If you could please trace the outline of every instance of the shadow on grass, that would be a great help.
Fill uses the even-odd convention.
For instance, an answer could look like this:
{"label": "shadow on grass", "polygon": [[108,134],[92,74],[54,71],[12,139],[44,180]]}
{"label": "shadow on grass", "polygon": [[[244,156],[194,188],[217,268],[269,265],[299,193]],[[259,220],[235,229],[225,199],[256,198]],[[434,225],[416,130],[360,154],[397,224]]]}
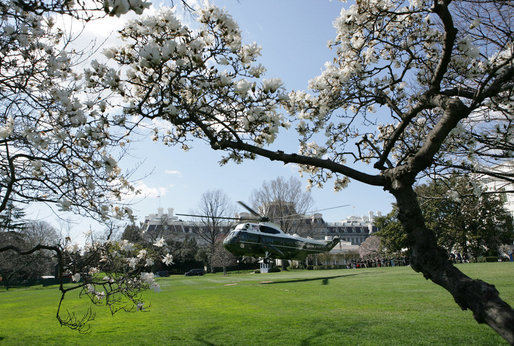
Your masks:
{"label": "shadow on grass", "polygon": [[364,319],[357,322],[353,321],[349,322],[350,321],[329,321],[325,320],[316,322],[311,325],[311,335],[305,338],[299,342],[299,345],[305,346],[315,344],[355,344],[359,342],[356,340],[362,340],[360,336],[369,332],[369,328],[374,324]]}
{"label": "shadow on grass", "polygon": [[203,345],[214,346],[215,344],[205,340],[201,337],[200,336],[196,336],[195,338],[195,342],[196,341]]}
{"label": "shadow on grass", "polygon": [[345,277],[355,276],[359,274],[343,274],[345,275],[340,275],[323,277],[313,278],[297,279],[293,280],[277,281],[265,281],[260,283],[263,284],[275,284],[294,283],[302,282],[315,281],[321,281],[322,285],[326,285],[328,284],[330,279],[335,279]]}

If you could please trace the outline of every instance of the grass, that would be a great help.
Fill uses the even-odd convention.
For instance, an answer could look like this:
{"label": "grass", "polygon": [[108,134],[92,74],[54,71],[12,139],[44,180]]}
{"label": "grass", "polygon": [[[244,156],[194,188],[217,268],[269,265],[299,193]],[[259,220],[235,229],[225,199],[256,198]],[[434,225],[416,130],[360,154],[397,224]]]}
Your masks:
{"label": "grass", "polygon": [[[147,292],[146,297],[151,306],[148,312],[120,313],[112,317],[105,308],[94,308],[97,314],[89,334],[83,335],[59,326],[55,314],[58,292],[55,287],[37,287],[0,291],[0,344],[46,344],[108,345],[123,344],[223,345],[432,345],[491,345],[506,344],[489,327],[476,324],[470,311],[461,311],[446,291],[428,281],[408,267],[347,270],[310,271],[295,271],[267,274],[209,274],[202,277],[174,277],[158,279],[162,289],[161,293]],[[495,285],[505,301],[514,306],[514,265],[510,263],[461,264],[460,269],[472,277],[478,277]],[[68,306],[79,313],[87,308],[87,300],[69,296]]]}

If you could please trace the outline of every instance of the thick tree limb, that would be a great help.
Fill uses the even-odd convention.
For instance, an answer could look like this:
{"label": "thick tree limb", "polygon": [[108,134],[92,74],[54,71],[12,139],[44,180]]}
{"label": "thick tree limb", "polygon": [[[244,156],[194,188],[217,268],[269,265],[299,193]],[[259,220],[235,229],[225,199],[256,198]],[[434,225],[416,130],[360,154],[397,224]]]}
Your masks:
{"label": "thick tree limb", "polygon": [[432,231],[428,230],[425,225],[422,213],[415,194],[410,183],[404,184],[401,177],[393,184],[395,188],[390,190],[396,198],[399,212],[399,218],[408,235],[409,245],[412,251],[411,258],[411,265],[414,270],[423,273],[424,277],[448,290],[458,305],[464,310],[468,309],[472,311],[477,322],[487,324],[510,343],[514,345],[514,310],[499,297],[499,293],[494,286],[480,280],[473,280],[460,271],[448,260],[446,251],[438,247],[435,236]]}
{"label": "thick tree limb", "polygon": [[444,110],[443,116],[430,132],[423,145],[412,158],[410,161],[412,173],[416,174],[427,168],[433,163],[433,159],[435,155],[440,149],[444,141],[448,136],[449,133],[457,126],[458,122],[467,117],[471,110],[463,104],[460,100],[448,98],[443,96],[435,96],[431,98],[433,104]]}
{"label": "thick tree limb", "polygon": [[339,173],[360,182],[375,186],[385,186],[386,180],[380,175],[372,175],[356,170],[344,165],[335,162],[329,159],[324,159],[295,154],[287,154],[280,150],[274,151],[266,149],[253,145],[242,142],[228,141],[220,141],[213,144],[212,147],[217,150],[226,149],[232,149],[252,153],[269,159],[273,161],[280,161],[285,164],[289,163],[293,163],[327,169],[335,173]]}
{"label": "thick tree limb", "polygon": [[437,93],[440,89],[441,83],[447,71],[452,56],[452,52],[455,42],[457,34],[457,30],[454,25],[452,16],[448,9],[448,5],[451,1],[443,0],[434,0],[433,12],[437,14],[442,21],[444,26],[445,34],[443,42],[442,53],[434,74],[430,83],[430,90]]}

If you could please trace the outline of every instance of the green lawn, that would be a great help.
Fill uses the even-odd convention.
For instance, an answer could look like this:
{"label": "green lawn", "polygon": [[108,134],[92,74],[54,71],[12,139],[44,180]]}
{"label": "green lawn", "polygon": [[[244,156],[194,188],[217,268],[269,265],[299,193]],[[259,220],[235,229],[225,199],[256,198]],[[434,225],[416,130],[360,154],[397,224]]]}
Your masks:
{"label": "green lawn", "polygon": [[[407,267],[314,271],[296,271],[268,274],[209,274],[203,277],[172,277],[159,279],[161,293],[147,292],[146,296],[152,307],[147,312],[119,313],[113,317],[103,308],[95,308],[97,316],[91,325],[91,332],[85,335],[60,327],[54,316],[59,293],[56,288],[38,287],[0,291],[0,344],[87,344],[91,345],[122,344],[232,345],[309,345],[313,344],[384,345],[461,345],[465,344],[488,345],[505,344],[489,327],[475,323],[469,311],[461,311],[447,292],[425,279]],[[514,306],[514,263],[484,263],[460,265],[461,270],[473,277],[478,277],[495,285],[506,302]],[[85,311],[87,300],[70,296],[66,304],[78,312]]]}

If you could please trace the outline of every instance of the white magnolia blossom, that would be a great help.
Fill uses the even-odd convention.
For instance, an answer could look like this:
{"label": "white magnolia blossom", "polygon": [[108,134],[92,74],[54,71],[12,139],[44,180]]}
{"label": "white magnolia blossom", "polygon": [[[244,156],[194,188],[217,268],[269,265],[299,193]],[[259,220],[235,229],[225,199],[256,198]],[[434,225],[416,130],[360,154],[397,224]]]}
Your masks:
{"label": "white magnolia blossom", "polygon": [[128,260],[128,264],[131,269],[135,269],[139,261],[139,259],[137,257],[134,257],[126,259]]}
{"label": "white magnolia blossom", "polygon": [[153,243],[154,246],[158,247],[162,247],[167,244],[166,243],[165,239],[162,237],[158,239]]}
{"label": "white magnolia blossom", "polygon": [[66,245],[65,250],[70,253],[76,253],[80,251],[80,246],[76,243],[72,243],[74,244],[70,244]]}
{"label": "white magnolia blossom", "polygon": [[243,79],[240,80],[235,83],[234,88],[235,93],[236,93],[242,96],[242,97],[246,97],[251,89],[255,87],[255,84]]}
{"label": "white magnolia blossom", "polygon": [[140,0],[104,0],[104,6],[110,10],[110,15],[114,15],[118,17],[132,10],[138,14],[144,13],[142,12],[151,5],[151,2]]}
{"label": "white magnolia blossom", "polygon": [[160,290],[160,286],[155,281],[155,277],[153,273],[143,272],[142,274],[141,272],[141,277],[142,281],[146,283],[150,288],[157,292],[161,291]]}
{"label": "white magnolia blossom", "polygon": [[459,193],[456,191],[452,190],[448,192],[448,197],[452,200],[459,203],[461,202],[461,199]]}
{"label": "white magnolia blossom", "polygon": [[335,180],[334,186],[334,190],[337,191],[341,191],[341,190],[346,188],[348,185],[350,181],[351,180],[347,177],[343,177]]}
{"label": "white magnolia blossom", "polygon": [[69,211],[72,204],[72,203],[69,199],[65,198],[63,198],[59,203],[59,209],[63,211]]}
{"label": "white magnolia blossom", "polygon": [[147,254],[148,253],[146,249],[143,249],[139,251],[137,257],[138,259],[142,259],[146,258]]}
{"label": "white magnolia blossom", "polygon": [[0,129],[0,139],[4,139],[12,135],[12,134],[14,130],[14,122],[13,118],[8,118],[5,126],[1,126]]}
{"label": "white magnolia blossom", "polygon": [[[115,299],[111,301],[111,296],[121,294],[118,290],[112,287],[124,287],[128,294],[129,299],[135,305],[143,303],[139,300],[133,300],[131,294],[141,289],[148,288],[158,291],[161,289],[155,281],[155,277],[153,273],[142,271],[146,268],[151,267],[158,261],[168,265],[173,264],[173,256],[169,253],[165,255],[144,249],[139,248],[136,252],[136,246],[128,241],[124,240],[117,241],[111,240],[101,242],[99,241],[93,241],[91,236],[90,240],[84,248],[84,252],[89,256],[95,257],[100,259],[95,263],[96,266],[89,265],[82,269],[89,274],[83,277],[78,271],[71,276],[72,280],[78,285],[83,287],[84,292],[98,303],[102,301],[105,305],[120,304],[121,300]],[[75,249],[76,245],[72,246],[69,244],[63,250],[70,255],[80,253],[79,249]],[[163,239],[156,240],[157,245],[162,245]],[[74,263],[69,263],[69,267],[74,267]],[[66,270],[71,274],[71,269]],[[102,272],[102,276],[98,275]],[[71,241],[67,239],[68,243]]]}
{"label": "white magnolia blossom", "polygon": [[165,265],[169,265],[173,264],[173,256],[169,253],[164,256],[163,255],[162,261]]}
{"label": "white magnolia blossom", "polygon": [[283,83],[282,82],[279,78],[273,78],[271,79],[264,79],[262,82],[262,88],[265,93],[275,93],[278,89],[282,87]]}
{"label": "white magnolia blossom", "polygon": [[134,250],[134,244],[129,241],[125,239],[124,238],[121,242],[120,246],[122,251],[128,252],[132,252],[130,251]]}
{"label": "white magnolia blossom", "polygon": [[300,149],[299,153],[303,155],[320,158],[326,153],[326,148],[321,147],[321,146],[314,142],[308,142],[307,144]]}

